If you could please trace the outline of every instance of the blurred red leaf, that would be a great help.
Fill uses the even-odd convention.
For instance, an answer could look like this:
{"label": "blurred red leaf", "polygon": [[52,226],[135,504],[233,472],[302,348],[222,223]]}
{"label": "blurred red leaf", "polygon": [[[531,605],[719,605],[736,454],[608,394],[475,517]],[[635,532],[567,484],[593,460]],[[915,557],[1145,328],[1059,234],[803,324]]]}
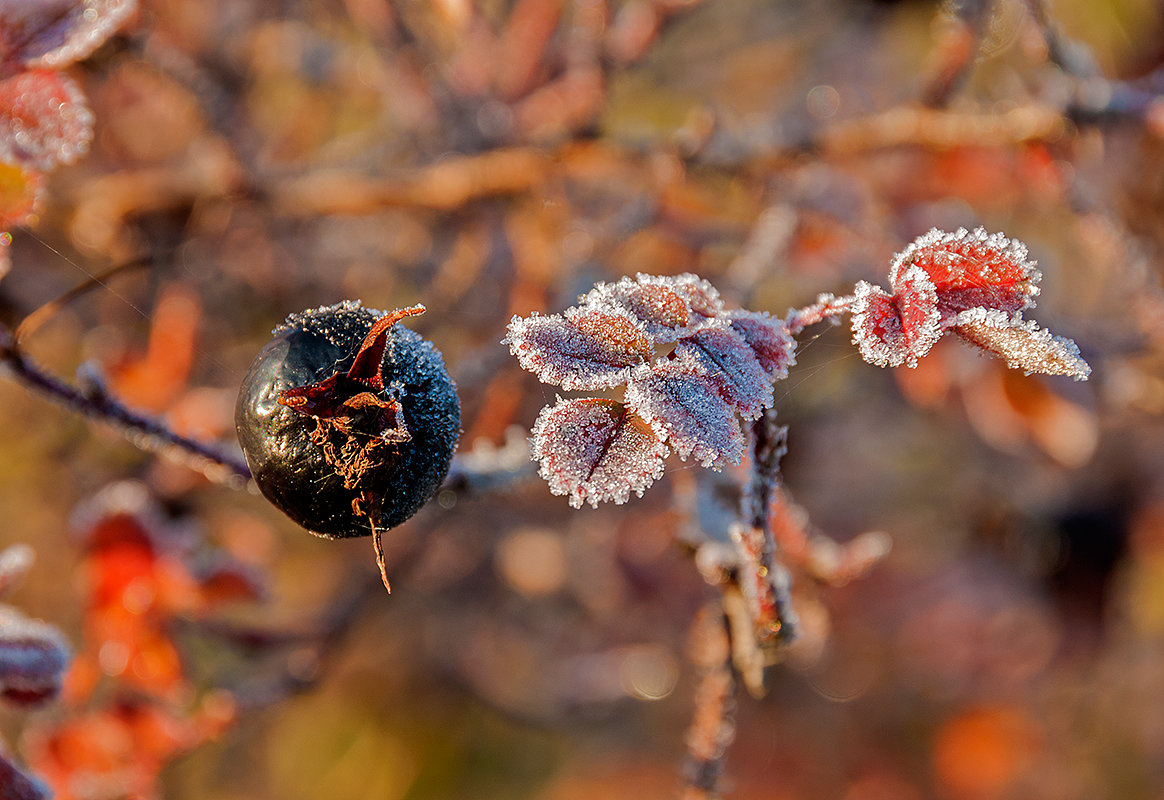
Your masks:
{"label": "blurred red leaf", "polygon": [[172,284],[161,292],[152,316],[147,349],[143,355],[129,357],[108,369],[110,385],[118,396],[133,407],[156,412],[166,409],[185,388],[194,357],[196,337],[202,314],[201,304],[195,295]]}
{"label": "blurred red leaf", "polygon": [[49,171],[59,164],[70,164],[86,151],[92,136],[93,116],[79,87],[68,77],[52,70],[38,69],[16,74],[0,81],[0,160],[25,165],[40,171]]}

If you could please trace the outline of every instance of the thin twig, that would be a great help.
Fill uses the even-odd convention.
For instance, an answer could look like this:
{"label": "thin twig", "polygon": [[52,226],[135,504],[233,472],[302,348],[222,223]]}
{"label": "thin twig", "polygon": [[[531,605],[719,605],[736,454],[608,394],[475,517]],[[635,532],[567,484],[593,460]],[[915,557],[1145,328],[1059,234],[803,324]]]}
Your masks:
{"label": "thin twig", "polygon": [[720,784],[727,752],[735,732],[734,716],[736,705],[737,680],[732,660],[731,636],[729,623],[718,603],[713,602],[699,614],[692,631],[691,656],[698,672],[694,714],[686,737],[687,753],[683,769],[683,787],[682,800],[713,800],[721,796]]}
{"label": "thin twig", "polygon": [[10,330],[0,325],[0,362],[7,366],[12,376],[27,387],[66,407],[87,417],[104,421],[121,430],[132,443],[142,449],[176,458],[203,473],[208,479],[236,488],[242,488],[251,477],[251,472],[244,461],[211,445],[177,434],[160,421],[128,409],[95,381],[83,390],[61,380],[30,360],[17,345]]}
{"label": "thin twig", "polygon": [[936,47],[932,72],[922,91],[922,102],[932,108],[944,108],[952,95],[965,81],[978,54],[993,4],[992,0],[959,0],[953,4],[953,26],[940,34]]}
{"label": "thin twig", "polygon": [[812,325],[828,320],[849,312],[855,297],[851,295],[838,298],[831,294],[820,294],[815,303],[799,309],[792,310],[788,315],[787,324],[791,333],[795,335]]}

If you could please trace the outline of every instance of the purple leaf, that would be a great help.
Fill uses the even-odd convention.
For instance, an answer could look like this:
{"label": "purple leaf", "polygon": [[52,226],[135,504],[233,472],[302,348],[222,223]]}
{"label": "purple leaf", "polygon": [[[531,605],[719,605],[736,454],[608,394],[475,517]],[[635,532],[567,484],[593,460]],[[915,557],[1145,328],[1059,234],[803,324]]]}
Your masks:
{"label": "purple leaf", "polygon": [[533,456],[541,462],[540,473],[554,494],[569,495],[570,504],[577,509],[586,501],[595,507],[601,502],[612,500],[616,503],[626,502],[633,490],[639,497],[663,472],[667,448],[650,425],[622,404],[611,400],[589,398],[577,400],[561,400],[555,405],[544,408],[533,427]]}
{"label": "purple leaf", "polygon": [[770,316],[767,312],[754,312],[742,310],[736,310],[729,313],[732,327],[747,343],[752,349],[760,364],[772,380],[781,380],[787,377],[789,367],[796,363],[795,356],[796,343],[786,323]]}
{"label": "purple leaf", "polygon": [[0,800],[49,800],[51,793],[47,786],[39,780],[28,775],[14,765],[4,754],[0,752]]}
{"label": "purple leaf", "polygon": [[703,466],[719,468],[728,463],[738,464],[743,456],[744,439],[733,407],[723,400],[716,387],[699,367],[684,360],[674,359],[653,365],[645,365],[635,370],[626,388],[626,402],[666,438],[672,449],[685,459],[693,453]]}
{"label": "purple leaf", "polygon": [[1068,375],[1077,380],[1085,380],[1091,372],[1090,366],[1083,360],[1075,343],[1067,338],[1055,336],[1032,321],[1025,320],[1018,313],[1009,315],[997,309],[975,308],[959,314],[951,329],[969,343],[1005,360],[1009,367],[1022,369],[1028,373],[1036,372],[1055,375]]}
{"label": "purple leaf", "polygon": [[69,649],[62,635],[53,627],[39,621],[29,619],[15,609],[0,605],[0,697],[20,705],[38,705],[56,695],[61,687],[62,674],[68,663]]}
{"label": "purple leaf", "polygon": [[705,328],[679,340],[674,352],[677,359],[696,365],[703,371],[723,399],[735,406],[746,419],[757,419],[764,409],[773,404],[772,382],[753,350],[744,339],[729,326]]}
{"label": "purple leaf", "polygon": [[572,309],[568,316],[535,314],[527,318],[515,316],[509,323],[507,336],[502,341],[507,343],[523,368],[537,374],[541,381],[558,385],[567,390],[611,388],[626,381],[632,368],[642,363],[653,355],[653,345],[638,323],[625,316],[597,311],[579,311]]}
{"label": "purple leaf", "polygon": [[0,13],[0,47],[7,46],[7,52],[0,55],[6,60],[32,67],[60,68],[87,56],[103,43],[136,10],[137,0],[4,0]]}

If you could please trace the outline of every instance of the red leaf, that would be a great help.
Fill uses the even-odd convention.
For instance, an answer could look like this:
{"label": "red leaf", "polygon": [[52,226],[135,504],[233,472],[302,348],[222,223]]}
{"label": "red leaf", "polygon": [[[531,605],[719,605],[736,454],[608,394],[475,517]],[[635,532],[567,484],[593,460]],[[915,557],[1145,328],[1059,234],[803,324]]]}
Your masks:
{"label": "red leaf", "polygon": [[86,151],[92,136],[93,117],[80,90],[72,80],[62,74],[49,70],[40,69],[20,73],[0,81],[0,160],[19,163],[41,171],[48,171],[58,165],[71,163]]}
{"label": "red leaf", "polygon": [[632,490],[639,496],[662,474],[667,448],[647,423],[620,403],[609,400],[591,398],[576,400],[561,400],[555,405],[544,408],[533,428],[533,456],[541,462],[540,473],[554,494],[569,495],[571,505],[577,508],[585,501],[595,507],[603,501],[626,502]]}
{"label": "red leaf", "polygon": [[1092,369],[1082,358],[1078,348],[1072,340],[1057,336],[1016,314],[1009,315],[997,309],[974,308],[960,314],[951,329],[971,344],[1005,360],[1009,367],[1022,369],[1028,373],[1036,372],[1055,375],[1068,375],[1078,380],[1085,380]]}
{"label": "red leaf", "polygon": [[787,377],[789,367],[796,363],[795,354],[796,343],[786,323],[770,316],[767,312],[754,312],[742,310],[736,310],[729,313],[732,327],[747,343],[752,349],[760,364],[772,380],[781,380]]}
{"label": "red leaf", "polygon": [[703,370],[722,398],[733,405],[748,419],[757,419],[764,409],[774,404],[772,382],[752,349],[743,338],[730,327],[708,327],[680,339],[674,352],[677,359],[696,365]]}
{"label": "red leaf", "polygon": [[637,322],[625,316],[599,311],[575,311],[569,317],[554,315],[546,316],[535,314],[528,318],[514,317],[508,327],[508,333],[503,342],[508,344],[523,368],[535,373],[544,382],[559,385],[566,390],[610,388],[626,381],[632,367],[640,364],[653,355],[653,345]]}
{"label": "red leaf", "polygon": [[86,57],[109,38],[136,8],[137,0],[6,0],[0,11],[0,46],[7,50],[3,57],[13,62],[32,67],[59,68]]}
{"label": "red leaf", "polygon": [[29,619],[12,607],[0,607],[0,696],[9,701],[22,705],[38,705],[56,695],[61,687],[62,674],[69,661],[69,648],[62,635],[53,627],[45,623]]}
{"label": "red leaf", "polygon": [[1033,306],[1040,274],[1031,260],[1023,243],[1009,239],[1001,234],[988,234],[982,227],[971,231],[960,229],[953,233],[942,232],[935,229],[917,239],[896,257],[891,268],[890,279],[896,295],[906,274],[916,266],[928,275],[937,293],[942,310],[948,314],[955,313],[974,307],[995,308],[1011,313]]}
{"label": "red leaf", "polygon": [[693,454],[703,466],[719,468],[728,463],[738,464],[743,456],[744,438],[735,414],[735,408],[722,399],[716,387],[701,369],[685,360],[673,359],[660,364],[638,368],[627,385],[626,398],[628,405],[650,423],[652,427],[667,439],[672,448],[684,459]]}
{"label": "red leaf", "polygon": [[890,295],[880,288],[862,281],[858,283],[852,308],[853,342],[858,345],[862,358],[872,364],[895,367],[904,364],[910,367],[916,367],[918,359],[926,354],[942,334],[941,319],[936,292],[926,273],[918,267],[911,267],[900,277],[894,295]]}

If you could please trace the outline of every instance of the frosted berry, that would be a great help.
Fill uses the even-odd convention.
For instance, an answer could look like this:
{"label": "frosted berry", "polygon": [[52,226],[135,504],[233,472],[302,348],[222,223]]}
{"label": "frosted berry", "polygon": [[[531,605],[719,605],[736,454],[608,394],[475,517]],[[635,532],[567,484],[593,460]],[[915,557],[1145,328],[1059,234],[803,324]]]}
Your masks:
{"label": "frosted berry", "polygon": [[408,519],[433,495],[446,476],[460,431],[459,401],[440,354],[431,343],[396,322],[424,311],[423,305],[388,313],[376,312],[350,301],[291,315],[258,354],[242,384],[235,411],[238,436],[255,481],[265,497],[301,526],[322,537],[341,538],[374,535],[379,558],[379,533]]}

